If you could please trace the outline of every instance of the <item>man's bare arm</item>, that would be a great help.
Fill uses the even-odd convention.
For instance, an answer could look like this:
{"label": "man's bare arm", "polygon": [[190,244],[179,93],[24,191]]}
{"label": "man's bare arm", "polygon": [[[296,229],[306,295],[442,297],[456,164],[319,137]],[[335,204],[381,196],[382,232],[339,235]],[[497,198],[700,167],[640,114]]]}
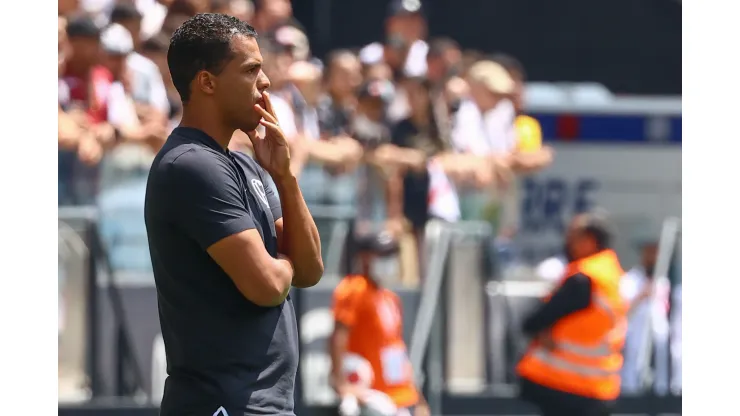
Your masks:
{"label": "man's bare arm", "polygon": [[276,306],[282,303],[288,295],[293,277],[293,267],[288,258],[280,256],[276,259],[270,256],[267,252],[259,232],[255,229],[250,229],[227,237],[215,243],[208,248],[207,252],[233,281],[239,290],[247,299],[260,306]]}
{"label": "man's bare arm", "polygon": [[279,252],[285,254],[292,262],[295,269],[295,274],[292,281],[293,286],[302,288],[315,286],[323,275],[324,267],[321,255],[321,245],[318,231],[300,190],[295,176],[289,176],[285,178],[275,179],[275,183],[280,198],[283,216],[275,222],[278,239]]}

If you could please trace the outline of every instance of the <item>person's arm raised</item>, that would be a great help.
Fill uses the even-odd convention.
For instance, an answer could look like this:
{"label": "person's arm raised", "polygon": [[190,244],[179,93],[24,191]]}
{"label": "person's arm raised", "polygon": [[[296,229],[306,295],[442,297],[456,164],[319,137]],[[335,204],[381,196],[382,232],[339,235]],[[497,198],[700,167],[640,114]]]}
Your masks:
{"label": "person's arm raised", "polygon": [[279,252],[284,254],[294,263],[295,273],[292,283],[296,287],[303,288],[316,285],[322,276],[324,271],[319,234],[316,225],[299,188],[297,179],[290,169],[290,154],[287,141],[275,115],[268,92],[263,92],[266,108],[255,105],[255,109],[262,117],[261,123],[265,128],[265,137],[259,137],[255,132],[247,133],[252,142],[256,160],[270,175],[276,186],[282,208],[282,217],[275,222]]}
{"label": "person's arm raised", "polygon": [[268,307],[280,305],[288,295],[293,277],[293,266],[287,258],[280,256],[274,258],[268,253],[243,200],[237,175],[228,165],[226,161],[218,159],[204,150],[192,149],[187,151],[172,162],[167,173],[167,192],[171,193],[174,209],[173,216],[176,223],[187,235],[200,245],[232,280],[239,291],[250,301],[260,306]]}

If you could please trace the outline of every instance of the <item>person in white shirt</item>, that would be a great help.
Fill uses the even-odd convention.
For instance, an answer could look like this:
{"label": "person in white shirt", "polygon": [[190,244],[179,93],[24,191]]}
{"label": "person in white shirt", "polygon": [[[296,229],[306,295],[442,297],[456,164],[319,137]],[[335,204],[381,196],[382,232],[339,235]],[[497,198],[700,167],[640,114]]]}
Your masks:
{"label": "person in white shirt", "polygon": [[131,83],[132,95],[137,105],[140,114],[146,114],[154,110],[162,117],[166,117],[169,113],[169,102],[164,82],[158,66],[148,58],[140,54],[142,38],[141,34],[142,16],[133,3],[117,3],[112,9],[110,18],[111,24],[119,24],[128,30],[133,42],[133,50],[127,57],[126,63],[131,75]]}
{"label": "person in white shirt", "polygon": [[[669,323],[668,319],[670,284],[667,276],[653,276],[658,250],[658,244],[654,242],[643,244],[641,264],[630,269],[622,279],[620,290],[623,296],[630,304],[628,327],[624,351],[624,364],[622,370],[622,391],[625,395],[642,393],[645,372],[654,353],[655,370],[654,377],[654,389],[657,394],[667,394],[669,387]],[[652,344],[651,351],[646,349]]]}

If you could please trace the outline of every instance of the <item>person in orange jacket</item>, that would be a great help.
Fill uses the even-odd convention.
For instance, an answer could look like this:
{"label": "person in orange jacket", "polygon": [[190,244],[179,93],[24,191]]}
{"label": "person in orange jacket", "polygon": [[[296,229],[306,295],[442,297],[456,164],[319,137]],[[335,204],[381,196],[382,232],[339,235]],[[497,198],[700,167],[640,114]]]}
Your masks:
{"label": "person in orange jacket", "polygon": [[612,235],[604,215],[599,213],[578,214],[572,221],[566,234],[565,253],[569,262],[563,275],[553,290],[535,310],[523,322],[523,332],[533,340],[516,368],[520,379],[520,397],[537,406],[544,416],[597,416],[609,415],[614,401],[620,394],[620,373],[623,361],[622,350],[626,334],[628,305],[622,298],[619,288],[621,278],[624,274],[616,254],[610,247]]}
{"label": "person in orange jacket", "polygon": [[[399,244],[389,232],[359,236],[355,240],[358,264],[358,274],[346,276],[335,289],[333,303],[335,327],[330,339],[329,349],[332,365],[330,382],[343,401],[348,398],[355,399],[362,405],[368,398],[368,391],[384,393],[392,400],[398,410],[397,415],[429,416],[429,409],[414,380],[414,373],[409,360],[402,330],[403,319],[400,299],[393,291],[387,288],[387,280],[393,277],[393,256],[399,252]],[[370,389],[362,389],[346,377],[343,370],[345,359],[360,357],[369,364],[372,370],[368,376]]]}

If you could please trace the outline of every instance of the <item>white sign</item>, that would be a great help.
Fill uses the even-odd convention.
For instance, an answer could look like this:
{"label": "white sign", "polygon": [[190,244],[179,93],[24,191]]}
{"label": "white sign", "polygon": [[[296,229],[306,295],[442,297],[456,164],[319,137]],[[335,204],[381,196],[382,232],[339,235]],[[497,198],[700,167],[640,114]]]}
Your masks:
{"label": "white sign", "polygon": [[574,213],[595,207],[604,208],[610,213],[617,235],[616,248],[625,267],[631,266],[636,260],[635,242],[639,239],[658,238],[662,221],[669,216],[681,216],[681,147],[677,145],[655,146],[650,145],[574,144],[561,144],[554,146],[555,158],[552,166],[536,175],[522,178],[521,218],[518,245],[524,259],[531,265],[553,255],[561,254],[564,231]]}

